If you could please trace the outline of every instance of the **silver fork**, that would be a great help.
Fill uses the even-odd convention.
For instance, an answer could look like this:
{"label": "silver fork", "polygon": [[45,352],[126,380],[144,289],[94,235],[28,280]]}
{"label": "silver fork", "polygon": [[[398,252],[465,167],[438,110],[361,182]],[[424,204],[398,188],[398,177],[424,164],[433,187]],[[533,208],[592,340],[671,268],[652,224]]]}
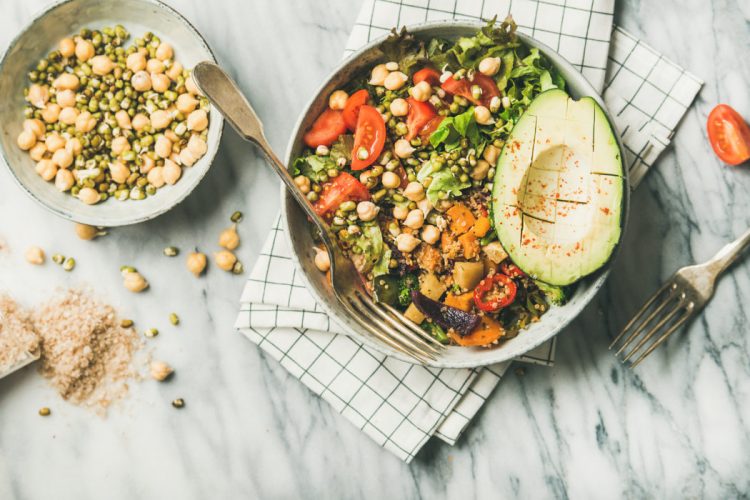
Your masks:
{"label": "silver fork", "polygon": [[328,224],[317,215],[303,193],[297,187],[287,169],[273,151],[264,135],[262,123],[237,86],[221,68],[211,62],[201,62],[193,69],[193,76],[198,86],[212,103],[242,137],[258,146],[264,153],[275,171],[316,226],[328,251],[331,263],[330,274],[334,294],[353,320],[378,340],[422,363],[437,359],[444,346],[393,308],[385,304],[376,302],[372,299],[352,261],[343,254]]}
{"label": "silver fork", "polygon": [[[750,243],[750,230],[747,230],[741,237],[726,245],[712,258],[707,262],[681,268],[648,300],[611,343],[608,349],[613,349],[627,332],[631,332],[616,351],[615,356],[623,355],[621,362],[629,363],[632,369],[640,363],[682,325],[701,310],[712,297],[714,293],[716,280],[732,263]],[[645,349],[635,361],[630,360],[645,347]],[[634,342],[637,342],[627,353],[623,352]],[[652,337],[656,339],[648,344]]]}

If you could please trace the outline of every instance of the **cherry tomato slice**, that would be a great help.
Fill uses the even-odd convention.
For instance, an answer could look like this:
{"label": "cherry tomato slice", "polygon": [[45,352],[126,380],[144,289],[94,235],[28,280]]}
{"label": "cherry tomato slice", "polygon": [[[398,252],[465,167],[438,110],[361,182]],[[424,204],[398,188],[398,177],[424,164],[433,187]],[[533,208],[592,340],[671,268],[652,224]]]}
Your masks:
{"label": "cherry tomato slice", "polygon": [[710,112],[707,123],[707,129],[710,143],[718,157],[727,164],[738,165],[750,159],[750,127],[734,109],[724,104],[719,104]]}
{"label": "cherry tomato slice", "polygon": [[354,177],[346,172],[342,172],[330,181],[323,184],[319,199],[312,205],[318,215],[323,216],[337,209],[342,202],[349,201],[365,201],[370,199],[370,193],[366,186]]}
{"label": "cherry tomato slice", "polygon": [[[456,81],[452,76],[442,84],[441,88],[451,95],[460,95],[476,105],[482,105],[488,107],[493,97],[499,97],[500,93],[494,80],[487,76],[480,73],[475,73],[472,80],[465,78]],[[482,93],[480,99],[474,99],[471,89],[473,85],[477,85],[482,89]]]}
{"label": "cherry tomato slice", "polygon": [[514,301],[517,291],[517,287],[514,281],[509,277],[504,274],[498,273],[481,280],[474,291],[474,301],[476,306],[483,311],[493,313],[509,305]]}
{"label": "cherry tomato slice", "polygon": [[500,266],[500,272],[511,278],[517,278],[527,276],[519,267],[512,263],[505,261]]}
{"label": "cherry tomato slice", "polygon": [[416,72],[413,76],[413,83],[416,85],[422,81],[426,81],[432,86],[436,86],[440,85],[440,73],[436,70],[430,67],[426,67]]}
{"label": "cherry tomato slice", "polygon": [[438,115],[432,103],[426,102],[421,102],[409,97],[407,101],[409,105],[409,111],[407,117],[407,126],[408,132],[404,139],[410,140],[414,139],[427,124],[431,120]]}
{"label": "cherry tomato slice", "polygon": [[338,137],[346,132],[346,125],[341,111],[326,109],[316,120],[309,131],[304,135],[303,139],[306,145],[312,148],[316,148],[321,145],[329,146],[338,139]]}
{"label": "cherry tomato slice", "polygon": [[343,117],[347,127],[351,131],[355,131],[358,117],[361,106],[366,104],[370,97],[368,92],[366,89],[362,89],[351,95],[347,100],[343,112]]}
{"label": "cherry tomato slice", "polygon": [[[376,161],[383,149],[386,137],[386,129],[384,120],[376,108],[368,105],[362,105],[360,109],[355,134],[351,168],[356,171],[364,169]],[[366,153],[366,158],[362,152]]]}

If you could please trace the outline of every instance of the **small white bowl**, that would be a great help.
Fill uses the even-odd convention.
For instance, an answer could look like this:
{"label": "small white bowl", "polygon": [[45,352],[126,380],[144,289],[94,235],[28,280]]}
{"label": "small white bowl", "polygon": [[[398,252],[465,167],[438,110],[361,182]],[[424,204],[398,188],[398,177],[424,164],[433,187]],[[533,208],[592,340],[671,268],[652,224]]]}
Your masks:
{"label": "small white bowl", "polygon": [[5,162],[19,185],[33,198],[57,215],[77,222],[108,227],[127,225],[149,220],[169,210],[188,196],[207,172],[218,149],[223,128],[223,119],[216,109],[210,109],[207,153],[191,167],[184,169],[182,178],[173,186],[166,186],[144,200],[117,201],[113,199],[94,205],[86,205],[67,193],[60,193],[51,182],[44,181],[34,170],[35,162],[16,145],[16,138],[22,130],[24,102],[23,90],[28,84],[27,73],[52,50],[56,49],[60,39],[78,33],[81,28],[99,29],[122,24],[130,33],[127,45],[149,30],[174,47],[175,58],[187,68],[191,68],[200,61],[215,59],[205,40],[189,22],[173,9],[155,0],[64,0],[45,9],[12,41],[0,63],[0,94],[3,98],[0,107],[0,146]]}

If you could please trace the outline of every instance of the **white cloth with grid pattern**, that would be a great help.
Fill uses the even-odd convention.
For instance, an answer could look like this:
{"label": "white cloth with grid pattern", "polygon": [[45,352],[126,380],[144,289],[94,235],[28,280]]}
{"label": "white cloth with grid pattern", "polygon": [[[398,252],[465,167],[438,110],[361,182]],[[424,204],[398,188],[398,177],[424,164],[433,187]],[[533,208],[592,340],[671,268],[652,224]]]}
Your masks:
{"label": "white cloth with grid pattern", "polygon": [[[241,309],[235,325],[238,329],[375,441],[408,463],[433,434],[453,445],[504,374],[510,363],[504,363],[480,369],[433,369],[405,363],[373,351],[345,334],[346,330],[321,310],[303,283],[291,259],[284,230],[277,220],[249,277],[241,299]],[[449,18],[474,19],[503,18],[511,11],[520,29],[552,47],[583,72],[596,88],[603,88],[605,101],[622,135],[632,182],[635,186],[670,140],[674,130],[703,83],[619,28],[612,29],[614,0],[365,0],[347,45],[347,53],[388,32],[391,27]],[[518,360],[550,366],[554,362],[554,339]]]}

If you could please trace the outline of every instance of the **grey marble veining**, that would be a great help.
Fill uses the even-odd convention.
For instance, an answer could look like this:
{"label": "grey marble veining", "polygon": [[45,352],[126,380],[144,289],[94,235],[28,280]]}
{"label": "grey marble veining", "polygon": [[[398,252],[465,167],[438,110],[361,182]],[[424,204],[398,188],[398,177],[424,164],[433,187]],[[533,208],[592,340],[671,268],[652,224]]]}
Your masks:
{"label": "grey marble veining", "polygon": [[[214,270],[198,281],[185,271],[183,258],[166,260],[160,250],[168,244],[211,251],[232,210],[243,209],[241,260],[251,265],[278,208],[278,184],[257,153],[228,130],[212,170],[193,195],[177,209],[149,223],[116,231],[96,242],[79,242],[69,223],[54,218],[22,194],[3,167],[0,171],[0,237],[10,250],[0,255],[0,286],[30,304],[50,295],[56,287],[88,283],[142,326],[157,326],[163,333],[147,345],[176,368],[176,378],[166,385],[148,382],[135,386],[132,397],[103,420],[61,401],[31,368],[0,382],[0,498],[124,498],[494,498],[739,497],[750,492],[750,368],[746,303],[750,298],[750,261],[742,259],[720,283],[714,300],[700,318],[661,349],[635,373],[623,370],[605,349],[611,337],[655,287],[677,267],[708,256],[747,227],[750,217],[750,169],[722,167],[706,143],[705,116],[717,101],[728,102],[750,117],[750,63],[744,55],[750,53],[749,10],[736,1],[620,0],[616,21],[707,82],[680,128],[675,141],[633,197],[631,219],[622,251],[607,286],[585,312],[561,335],[556,368],[526,368],[523,376],[511,371],[455,448],[432,441],[409,467],[382,450],[231,329],[243,280]],[[219,0],[208,2],[170,0],[205,35],[221,62],[235,76],[264,121],[271,144],[282,152],[298,111],[340,56],[360,2],[332,0],[314,2]],[[45,1],[0,0],[0,44],[3,48]],[[23,262],[23,251],[31,244],[76,257],[79,264],[71,275],[50,264],[38,269]],[[122,288],[118,271],[120,264],[136,265],[151,281],[151,291],[135,297]],[[181,327],[171,328],[166,315],[173,310],[183,318]],[[175,397],[185,397],[186,407],[178,412],[168,404]],[[51,406],[52,417],[37,417],[40,406]]]}

